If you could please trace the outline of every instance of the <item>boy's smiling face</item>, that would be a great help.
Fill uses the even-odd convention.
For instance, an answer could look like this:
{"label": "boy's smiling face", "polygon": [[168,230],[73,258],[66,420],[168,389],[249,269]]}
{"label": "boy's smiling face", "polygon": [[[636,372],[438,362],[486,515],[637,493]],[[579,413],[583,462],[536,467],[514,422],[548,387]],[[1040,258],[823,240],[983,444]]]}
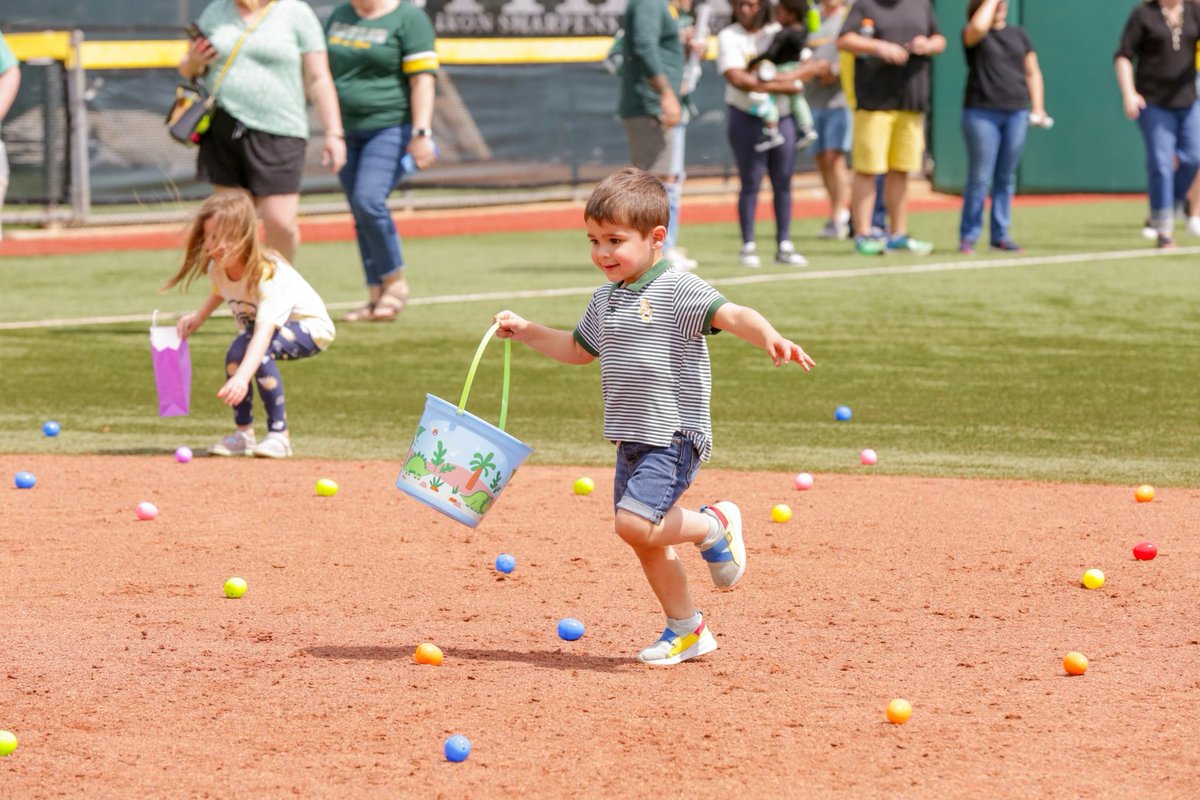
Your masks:
{"label": "boy's smiling face", "polygon": [[661,258],[666,232],[665,226],[656,226],[646,235],[623,223],[604,222],[588,218],[586,222],[587,233],[591,246],[591,255],[593,262],[604,274],[607,280],[627,284],[634,282],[653,266]]}

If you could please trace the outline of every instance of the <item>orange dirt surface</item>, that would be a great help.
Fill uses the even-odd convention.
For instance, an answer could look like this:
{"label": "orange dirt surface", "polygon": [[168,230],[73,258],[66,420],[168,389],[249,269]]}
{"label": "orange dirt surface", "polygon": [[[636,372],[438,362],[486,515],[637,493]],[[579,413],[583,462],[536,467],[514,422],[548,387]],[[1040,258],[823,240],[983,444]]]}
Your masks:
{"label": "orange dirt surface", "polygon": [[[163,456],[1,456],[0,543],[5,611],[0,650],[0,727],[19,736],[19,749],[0,761],[0,796],[7,798],[253,797],[439,798],[798,797],[1200,797],[1199,489],[1163,489],[1152,503],[1135,503],[1132,487],[889,477],[870,472],[817,476],[812,491],[795,491],[791,475],[703,470],[684,503],[733,499],[747,518],[748,572],[734,592],[717,592],[692,546],[680,548],[695,595],[721,645],[715,653],[668,669],[643,666],[633,656],[659,634],[664,621],[631,553],[612,531],[611,470],[524,466],[477,530],[454,523],[394,489],[399,463],[199,458],[185,465]],[[458,732],[472,740],[471,757],[457,765],[443,758],[443,741]],[[555,625],[563,616],[583,620],[587,632],[575,643],[558,639]],[[895,697],[911,701],[913,714],[904,726],[889,724],[884,710]],[[441,667],[415,663],[414,648],[428,640],[445,653]],[[1061,660],[1071,650],[1089,658],[1086,676],[1068,677]],[[1148,538],[1160,547],[1153,561],[1135,561],[1130,548]],[[221,586],[230,575],[246,579],[246,595],[227,600]],[[1091,566],[1105,571],[1103,588],[1084,590],[1079,578]],[[314,483],[325,476],[341,485],[336,497],[317,497]],[[578,497],[571,485],[583,473],[596,479],[596,492]],[[139,522],[134,509],[143,500],[158,504],[158,519]],[[770,523],[769,510],[781,501],[794,509],[788,523]],[[37,475],[33,490],[12,488],[17,469]],[[517,559],[509,576],[492,567],[501,551]]]}

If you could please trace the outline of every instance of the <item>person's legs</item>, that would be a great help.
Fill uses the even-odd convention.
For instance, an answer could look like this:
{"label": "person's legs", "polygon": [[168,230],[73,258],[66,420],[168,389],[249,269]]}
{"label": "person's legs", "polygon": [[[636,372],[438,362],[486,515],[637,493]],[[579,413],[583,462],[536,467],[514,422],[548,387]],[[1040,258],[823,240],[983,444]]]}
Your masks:
{"label": "person's legs", "polygon": [[907,217],[908,173],[904,171],[890,170],[885,176],[885,203],[890,222],[890,237],[895,238],[907,235]]}
{"label": "person's legs", "polygon": [[1016,174],[1024,147],[1028,128],[1028,111],[1022,110],[1013,112],[998,112],[1000,137],[991,195],[990,238],[991,245],[1007,249],[1018,249],[1010,239],[1011,213],[1016,184]]}
{"label": "person's legs", "polygon": [[1139,127],[1143,136],[1146,152],[1146,164],[1151,227],[1157,230],[1160,236],[1169,238],[1173,231],[1173,204],[1176,145],[1175,120],[1170,110],[1149,103],[1141,112],[1138,118]]}
{"label": "person's legs", "polygon": [[983,109],[963,108],[961,126],[967,153],[967,173],[963,192],[959,234],[960,242],[964,245],[975,245],[982,233],[984,208],[992,176],[996,171],[996,162],[1001,140],[1001,132],[993,117],[992,112]]}
{"label": "person's legs", "polygon": [[287,431],[287,425],[282,377],[275,362],[302,359],[321,352],[311,337],[298,322],[290,322],[276,330],[267,352],[254,377],[268,417],[268,430],[273,433]]}
{"label": "person's legs", "polygon": [[743,246],[753,245],[755,238],[755,214],[759,189],[767,168],[767,156],[754,150],[761,130],[761,121],[756,117],[730,105],[727,120],[727,135],[739,174],[738,217]]}
{"label": "person's legs", "polygon": [[679,226],[681,199],[684,177],[684,162],[687,124],[681,123],[670,130],[671,145],[670,150],[671,157],[667,175],[664,184],[667,190],[669,209],[669,218],[664,246],[664,251],[672,251],[677,246]]}
{"label": "person's legs", "polygon": [[871,237],[873,210],[876,202],[876,176],[882,175],[888,171],[888,151],[896,112],[879,112],[859,110],[855,112],[853,134],[852,159],[854,174],[851,196],[851,208],[857,246]]}
{"label": "person's legs", "polygon": [[1200,167],[1200,103],[1195,103],[1185,109],[1173,109],[1177,124],[1177,134],[1176,151],[1178,163],[1174,178],[1174,204],[1179,207],[1184,204]]}
{"label": "person's legs", "polygon": [[[10,175],[8,162],[4,143],[0,140],[0,215],[2,215],[5,197]],[[2,223],[0,223],[0,240],[3,240],[3,236]]]}
{"label": "person's legs", "polygon": [[255,197],[256,207],[264,225],[264,240],[266,245],[278,251],[288,263],[295,264],[295,257],[300,241],[297,218],[299,202],[299,193],[294,194],[279,194]]}
{"label": "person's legs", "polygon": [[[228,349],[225,361],[226,367],[226,378],[231,377],[235,374],[243,360],[252,334],[248,329],[239,333],[235,338]],[[244,399],[234,407],[235,423],[240,430],[252,429],[253,421],[253,400],[254,396],[253,383],[250,383]]]}
{"label": "person's legs", "polygon": [[[776,230],[776,244],[781,245],[791,242],[790,230],[792,209],[792,192],[791,183],[796,161],[795,147],[797,134],[796,122],[793,116],[785,116],[779,120],[779,130],[784,140],[784,145],[767,153],[767,169],[772,188]],[[781,252],[787,247],[778,247]]]}
{"label": "person's legs", "polygon": [[[699,454],[690,439],[677,432],[670,445],[660,447],[628,442],[618,444],[614,482],[615,531],[634,551],[646,577],[667,618],[667,628],[662,637],[639,654],[639,659],[651,664],[668,665],[716,650],[716,641],[707,629],[688,588],[686,573],[673,546],[688,543],[706,546],[715,551],[728,540],[730,524],[722,528],[719,515],[683,509],[676,503],[694,479],[700,463]],[[721,585],[731,588],[744,571],[744,556],[739,517],[734,534],[742,561],[729,569],[722,566],[735,560],[701,552],[707,560],[721,562],[713,571],[714,580],[728,575],[729,580]],[[721,503],[736,515],[736,506]]]}
{"label": "person's legs", "polygon": [[[370,255],[370,249],[365,236],[366,222],[360,219],[352,203],[350,209],[354,219],[356,241],[368,291],[368,300],[365,306],[351,310],[341,317],[343,321],[354,322],[369,320],[381,293],[380,282]],[[338,176],[344,194],[348,199],[354,195],[358,176],[360,157],[363,147],[363,136],[347,130],[346,137],[347,154],[345,163]]]}

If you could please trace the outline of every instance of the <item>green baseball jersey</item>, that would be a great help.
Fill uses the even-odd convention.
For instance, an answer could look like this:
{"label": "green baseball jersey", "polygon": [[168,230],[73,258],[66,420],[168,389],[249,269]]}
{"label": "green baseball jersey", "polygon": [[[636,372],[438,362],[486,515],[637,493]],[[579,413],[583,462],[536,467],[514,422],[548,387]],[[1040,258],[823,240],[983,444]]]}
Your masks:
{"label": "green baseball jersey", "polygon": [[411,94],[409,80],[413,75],[436,72],[439,66],[433,25],[424,11],[403,1],[394,11],[375,19],[361,19],[349,3],[335,8],[326,25],[326,39],[330,65],[339,98],[344,128],[351,130],[375,130],[411,122]]}

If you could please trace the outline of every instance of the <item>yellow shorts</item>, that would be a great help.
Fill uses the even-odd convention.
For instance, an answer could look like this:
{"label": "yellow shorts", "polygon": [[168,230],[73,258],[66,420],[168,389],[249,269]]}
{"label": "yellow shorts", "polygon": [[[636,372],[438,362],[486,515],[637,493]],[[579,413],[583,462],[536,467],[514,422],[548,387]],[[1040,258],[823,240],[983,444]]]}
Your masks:
{"label": "yellow shorts", "polygon": [[923,113],[911,111],[876,111],[856,110],[854,116],[852,163],[854,171],[865,174],[878,175],[889,171],[914,172],[921,169],[925,146]]}

